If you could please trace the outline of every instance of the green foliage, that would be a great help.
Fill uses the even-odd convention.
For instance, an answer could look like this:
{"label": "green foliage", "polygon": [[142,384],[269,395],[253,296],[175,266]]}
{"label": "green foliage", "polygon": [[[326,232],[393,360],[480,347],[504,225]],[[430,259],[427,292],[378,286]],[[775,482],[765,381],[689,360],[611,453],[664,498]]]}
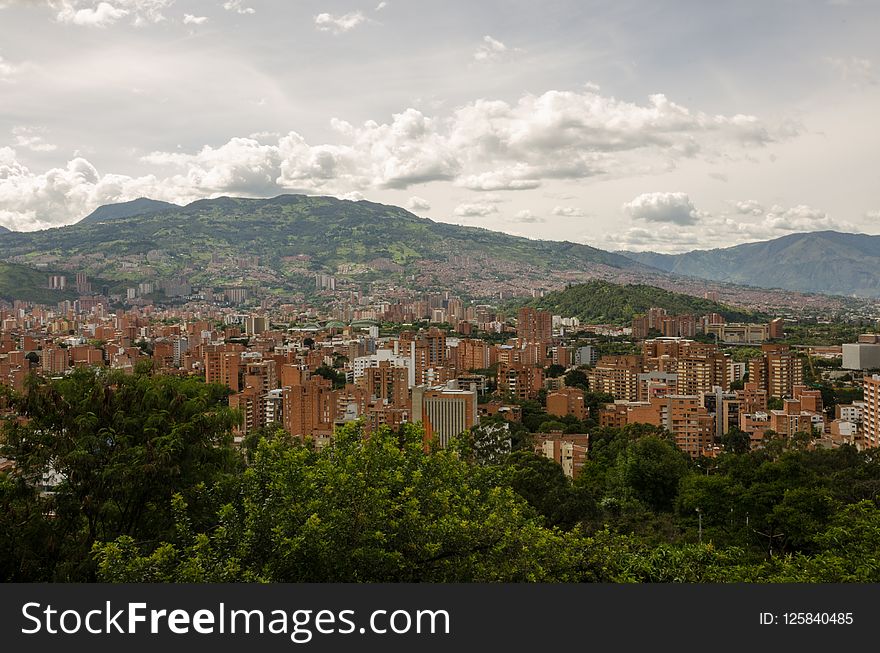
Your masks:
{"label": "green foliage", "polygon": [[397,436],[385,428],[365,439],[357,427],[351,424],[338,431],[334,444],[318,453],[301,446],[262,441],[253,464],[243,478],[240,500],[226,505],[218,512],[218,526],[206,532],[195,532],[182,515],[178,519],[178,537],[142,555],[129,537],[95,548],[102,580],[345,582],[545,581],[569,579],[570,553],[565,537],[540,525],[524,501],[512,489],[499,484],[496,470],[467,463],[454,449],[426,453],[422,446],[422,432],[407,426]]}
{"label": "green foliage", "polygon": [[631,321],[634,316],[645,313],[652,307],[664,308],[671,314],[686,314],[703,315],[709,313],[719,313],[730,321],[746,321],[762,319],[762,316],[707,300],[677,293],[646,285],[621,285],[599,280],[594,280],[586,283],[572,286],[563,290],[550,293],[542,298],[531,300],[524,305],[551,311],[555,314],[578,317],[582,322],[625,324]]}
{"label": "green foliage", "polygon": [[[48,381],[31,378],[28,393],[13,400],[18,413],[27,418],[27,422],[7,421],[3,426],[3,455],[15,462],[15,475],[8,479],[5,494],[18,500],[12,503],[13,512],[21,510],[43,540],[37,545],[11,548],[11,559],[29,560],[37,547],[48,557],[36,576],[20,577],[29,580],[89,580],[95,571],[89,553],[94,541],[113,539],[124,534],[144,542],[166,536],[173,524],[169,498],[178,492],[199,508],[210,501],[216,485],[228,481],[241,465],[231,446],[230,430],[235,418],[226,406],[227,389],[219,386],[208,386],[194,379],[76,370],[62,379]],[[24,488],[46,486],[47,493],[28,495]],[[42,525],[35,522],[37,514],[44,516]],[[25,498],[32,502],[26,507],[21,503]]]}

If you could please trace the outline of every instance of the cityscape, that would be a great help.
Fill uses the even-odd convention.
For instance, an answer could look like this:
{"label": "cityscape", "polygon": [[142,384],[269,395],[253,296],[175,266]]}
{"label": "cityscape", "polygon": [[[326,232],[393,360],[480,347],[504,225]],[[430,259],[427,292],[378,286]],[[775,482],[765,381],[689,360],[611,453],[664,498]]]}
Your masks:
{"label": "cityscape", "polygon": [[877,9],[868,2],[817,0],[806,10],[787,2],[447,2],[120,0],[0,0],[0,383],[0,579],[9,583],[204,583],[874,584],[880,579],[880,239]]}

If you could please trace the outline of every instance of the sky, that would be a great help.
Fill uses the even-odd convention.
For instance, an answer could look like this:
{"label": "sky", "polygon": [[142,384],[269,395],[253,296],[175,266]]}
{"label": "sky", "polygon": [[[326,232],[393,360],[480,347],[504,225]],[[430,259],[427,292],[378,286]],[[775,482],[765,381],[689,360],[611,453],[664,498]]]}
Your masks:
{"label": "sky", "polygon": [[880,234],[880,3],[873,0],[640,1],[534,0],[429,1],[413,0],[0,0],[0,225],[23,232],[74,223],[99,205],[145,196],[180,203],[224,195],[258,197],[303,193],[400,205],[423,217],[535,238],[576,241],[605,249],[674,252],[722,247],[799,232],[829,229]]}

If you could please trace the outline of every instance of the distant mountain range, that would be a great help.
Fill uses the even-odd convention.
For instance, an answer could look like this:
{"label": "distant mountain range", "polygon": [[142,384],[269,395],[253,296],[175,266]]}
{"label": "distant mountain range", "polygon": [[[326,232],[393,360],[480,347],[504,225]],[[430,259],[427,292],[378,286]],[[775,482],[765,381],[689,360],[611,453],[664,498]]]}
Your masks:
{"label": "distant mountain range", "polygon": [[7,233],[9,233],[11,230],[1,225],[0,226],[0,234]]}
{"label": "distant mountain range", "polygon": [[796,291],[876,298],[880,296],[880,236],[823,231],[787,235],[773,240],[739,245],[722,249],[700,250],[674,255],[645,252],[618,252],[636,261],[673,274],[768,288],[779,288]]}
{"label": "distant mountain range", "polygon": [[[369,202],[299,195],[284,195],[269,199],[220,198],[197,201],[183,207],[146,198],[101,207],[74,225],[34,232],[0,232],[0,260],[48,269],[86,272],[91,277],[101,279],[110,292],[119,292],[141,281],[187,281],[196,286],[215,287],[234,285],[258,286],[280,295],[315,294],[315,272],[337,275],[365,287],[371,282],[390,283],[426,291],[453,290],[470,297],[511,297],[538,288],[552,288],[597,278],[625,284],[642,283],[697,295],[706,291],[702,279],[756,287],[880,298],[880,237],[826,232],[795,234],[771,241],[677,255],[607,251],[571,242],[533,240],[478,228],[431,221],[398,207]],[[779,305],[799,306],[798,299],[778,291]]]}

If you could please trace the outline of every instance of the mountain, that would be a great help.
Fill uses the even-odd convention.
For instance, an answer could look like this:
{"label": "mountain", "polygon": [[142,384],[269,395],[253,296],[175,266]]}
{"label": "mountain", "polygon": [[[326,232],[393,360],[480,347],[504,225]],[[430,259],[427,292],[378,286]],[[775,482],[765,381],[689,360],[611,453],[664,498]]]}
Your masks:
{"label": "mountain", "polygon": [[79,224],[86,224],[109,221],[137,216],[142,216],[180,208],[177,204],[154,200],[147,198],[139,198],[131,201],[101,206],[81,220]]}
{"label": "mountain", "polygon": [[722,249],[698,250],[676,255],[659,254],[651,252],[619,252],[631,259],[674,274],[768,288],[780,288],[788,290],[875,298],[880,297],[880,236],[823,231],[792,234],[768,241],[744,244]]}
{"label": "mountain", "polygon": [[37,232],[5,234],[2,238],[2,256],[17,262],[68,265],[115,284],[111,290],[145,280],[185,279],[198,286],[258,285],[278,294],[315,292],[315,272],[337,275],[364,287],[371,282],[405,285],[424,290],[454,289],[471,296],[514,295],[535,287],[556,287],[567,279],[580,280],[591,276],[662,275],[626,257],[576,243],[532,240],[478,228],[441,223],[417,216],[401,208],[369,202],[297,195],[284,195],[270,199],[219,198],[194,202],[184,207],[150,202],[147,214],[127,215],[133,203],[105,207],[75,225]]}
{"label": "mountain", "polygon": [[664,308],[671,315],[688,314],[700,316],[712,313],[722,314],[728,321],[750,321],[762,319],[766,316],[732,308],[719,303],[650,286],[637,284],[620,285],[600,280],[594,280],[583,284],[574,285],[562,290],[549,293],[543,297],[517,304],[550,311],[557,315],[578,317],[582,322],[606,324],[627,324],[636,315],[645,313],[652,307]]}
{"label": "mountain", "polygon": [[0,226],[0,234],[9,233],[11,233],[11,230],[1,225]]}

